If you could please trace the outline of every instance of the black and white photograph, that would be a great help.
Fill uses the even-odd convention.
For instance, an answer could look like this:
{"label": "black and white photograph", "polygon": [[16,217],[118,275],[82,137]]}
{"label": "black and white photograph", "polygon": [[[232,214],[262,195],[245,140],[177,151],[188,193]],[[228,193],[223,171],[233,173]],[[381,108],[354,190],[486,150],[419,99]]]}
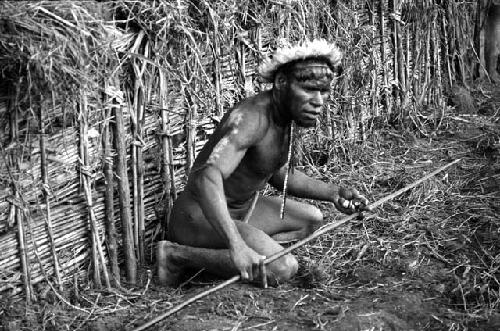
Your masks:
{"label": "black and white photograph", "polygon": [[0,1],[0,330],[95,331],[114,330],[231,331],[278,330],[400,331],[500,331],[500,0],[107,0],[65,1]]}

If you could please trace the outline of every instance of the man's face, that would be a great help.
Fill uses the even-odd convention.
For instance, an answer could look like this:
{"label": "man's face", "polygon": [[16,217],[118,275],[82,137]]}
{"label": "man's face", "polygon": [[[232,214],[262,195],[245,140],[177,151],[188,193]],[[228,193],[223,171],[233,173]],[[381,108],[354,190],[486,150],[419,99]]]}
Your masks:
{"label": "man's face", "polygon": [[306,127],[310,127],[314,126],[322,111],[324,105],[328,100],[330,92],[330,85],[333,75],[329,67],[323,64],[312,64],[297,64],[294,69],[294,72],[288,76],[287,93],[285,93],[287,106],[289,112],[292,118],[299,126]]}

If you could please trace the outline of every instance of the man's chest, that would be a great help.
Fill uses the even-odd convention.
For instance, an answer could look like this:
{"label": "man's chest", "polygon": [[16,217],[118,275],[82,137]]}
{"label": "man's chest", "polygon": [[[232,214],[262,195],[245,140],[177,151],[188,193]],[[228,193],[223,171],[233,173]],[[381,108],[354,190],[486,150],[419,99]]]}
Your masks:
{"label": "man's chest", "polygon": [[287,162],[288,146],[288,134],[280,132],[271,132],[264,137],[260,142],[249,150],[247,157],[252,169],[256,172],[266,175],[273,173],[282,167]]}

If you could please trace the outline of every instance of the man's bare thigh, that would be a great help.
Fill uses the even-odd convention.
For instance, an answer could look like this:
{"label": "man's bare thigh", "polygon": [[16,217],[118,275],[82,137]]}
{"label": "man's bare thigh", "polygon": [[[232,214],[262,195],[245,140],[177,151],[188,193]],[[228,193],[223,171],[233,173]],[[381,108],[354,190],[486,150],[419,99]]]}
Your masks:
{"label": "man's bare thigh", "polygon": [[185,245],[196,247],[215,248],[225,248],[220,236],[215,230],[206,218],[198,202],[193,198],[189,192],[183,191],[174,203],[168,224],[167,238],[172,241]]}
{"label": "man's bare thigh", "polygon": [[282,201],[282,197],[272,196],[260,196],[248,223],[260,229],[269,235],[274,235],[278,233],[290,231],[299,230],[314,223],[317,224],[322,221],[322,214],[319,209],[312,205],[290,199],[287,199],[286,204],[284,221],[280,217],[280,212]]}
{"label": "man's bare thigh", "polygon": [[[220,249],[224,249],[228,246],[205,217],[198,203],[187,194],[183,192],[174,205],[169,224],[168,235],[168,239],[177,243],[194,247],[198,247]],[[247,245],[260,254],[268,256],[284,249],[266,233],[252,224],[248,224],[238,220],[234,220],[240,234]]]}
{"label": "man's bare thigh", "polygon": [[[278,233],[297,230],[301,229],[310,223],[321,219],[321,213],[315,206],[289,199],[287,201],[286,207],[285,220],[281,220],[279,215],[282,198],[271,196],[260,196],[247,225],[242,225],[241,221],[235,220],[236,223],[244,240],[248,242],[245,233],[249,233],[248,226],[264,232],[268,237]],[[205,217],[198,202],[193,199],[188,192],[183,191],[175,203],[171,215],[169,223],[168,235],[168,239],[182,244],[196,247],[215,248],[226,248],[226,244],[222,238],[216,231]]]}

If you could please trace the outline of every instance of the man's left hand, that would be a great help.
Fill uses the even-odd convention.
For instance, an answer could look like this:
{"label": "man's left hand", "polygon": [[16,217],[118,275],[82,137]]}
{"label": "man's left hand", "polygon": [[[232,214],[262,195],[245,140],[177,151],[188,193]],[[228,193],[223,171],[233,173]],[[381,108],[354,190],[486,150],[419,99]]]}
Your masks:
{"label": "man's left hand", "polygon": [[336,208],[340,211],[346,214],[353,214],[354,212],[367,211],[371,211],[371,208],[368,207],[368,200],[357,191],[356,189],[350,188],[339,187],[338,192],[334,197],[333,202]]}

